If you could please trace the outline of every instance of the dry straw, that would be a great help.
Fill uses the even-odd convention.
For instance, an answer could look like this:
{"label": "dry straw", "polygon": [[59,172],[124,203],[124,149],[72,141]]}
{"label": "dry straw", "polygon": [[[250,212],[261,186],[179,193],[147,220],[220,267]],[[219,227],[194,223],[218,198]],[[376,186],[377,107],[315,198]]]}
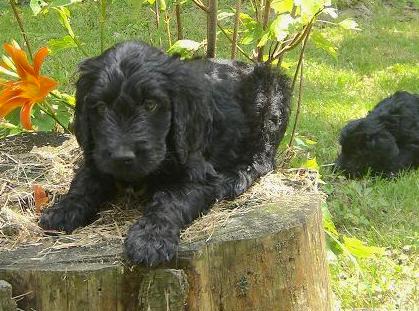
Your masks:
{"label": "dry straw", "polygon": [[[67,191],[75,169],[82,160],[82,155],[74,138],[59,134],[33,133],[22,136],[0,140],[0,249],[10,250],[22,246],[36,245],[53,240],[53,245],[42,251],[46,254],[53,252],[58,252],[63,249],[79,246],[89,246],[104,242],[116,241],[122,243],[128,229],[133,222],[141,216],[141,197],[135,192],[127,191],[116,201],[104,207],[96,221],[88,226],[77,230],[70,235],[60,234],[54,237],[45,234],[37,225],[39,214],[36,210],[33,195],[33,184],[40,185],[48,194],[48,203],[44,208],[50,207],[63,194]],[[318,186],[321,181],[316,172],[303,169],[289,169],[274,172],[263,177],[248,191],[234,201],[222,201],[217,203],[208,214],[204,215],[181,233],[181,239],[190,242],[199,239],[209,240],[216,229],[228,225],[232,218],[245,213],[265,203],[276,201],[286,201],[310,199],[314,194],[318,194]],[[49,146],[45,143],[50,142]]]}

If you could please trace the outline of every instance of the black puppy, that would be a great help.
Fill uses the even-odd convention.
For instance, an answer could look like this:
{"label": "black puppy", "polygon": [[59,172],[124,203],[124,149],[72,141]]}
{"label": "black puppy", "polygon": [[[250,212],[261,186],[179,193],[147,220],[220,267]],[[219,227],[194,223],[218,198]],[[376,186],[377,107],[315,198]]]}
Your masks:
{"label": "black puppy", "polygon": [[358,176],[364,174],[369,170],[374,174],[381,174],[387,176],[393,175],[401,170],[409,168],[414,168],[419,166],[419,95],[401,91],[381,101],[365,118],[352,121],[345,126],[341,131],[340,142],[342,149],[341,153],[336,162],[336,168],[343,171],[351,176]]}
{"label": "black puppy", "polygon": [[128,233],[125,244],[128,257],[136,263],[145,263],[150,265],[169,260],[174,256],[179,239],[180,230],[210,208],[217,199],[233,198],[242,193],[259,177],[273,169],[276,150],[284,134],[288,120],[290,92],[287,77],[265,65],[250,65],[234,61],[197,60],[183,61],[176,57],[170,57],[159,50],[143,43],[127,42],[111,48],[98,57],[86,60],[80,65],[80,77],[77,83],[75,125],[76,137],[84,152],[85,163],[77,173],[66,196],[53,207],[45,211],[41,217],[40,224],[44,229],[57,229],[69,232],[92,221],[100,205],[114,196],[116,184],[141,185],[146,188],[149,200],[144,209],[144,216],[133,225]]}

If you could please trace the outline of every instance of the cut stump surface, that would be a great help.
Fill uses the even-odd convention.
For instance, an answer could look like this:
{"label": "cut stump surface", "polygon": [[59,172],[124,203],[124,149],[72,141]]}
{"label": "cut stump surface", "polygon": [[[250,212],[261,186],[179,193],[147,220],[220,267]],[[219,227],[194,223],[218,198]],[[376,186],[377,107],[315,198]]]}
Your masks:
{"label": "cut stump surface", "polygon": [[177,259],[166,266],[153,269],[142,267],[132,267],[123,259],[121,243],[107,243],[86,247],[81,246],[49,252],[50,245],[43,244],[0,253],[0,278],[12,284],[14,296],[23,295],[19,303],[20,308],[46,311],[65,310],[172,310],[253,310],[330,310],[331,303],[328,273],[325,256],[325,248],[319,200],[295,197],[293,201],[270,203],[232,217],[227,225],[214,231],[209,241],[203,239],[189,243],[185,241],[180,245]]}

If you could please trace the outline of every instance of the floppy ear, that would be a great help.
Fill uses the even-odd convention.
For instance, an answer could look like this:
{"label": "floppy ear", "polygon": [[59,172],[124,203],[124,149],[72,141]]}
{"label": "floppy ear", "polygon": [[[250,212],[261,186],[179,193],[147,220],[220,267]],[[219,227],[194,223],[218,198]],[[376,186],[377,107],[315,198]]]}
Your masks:
{"label": "floppy ear", "polygon": [[99,71],[97,58],[91,58],[80,63],[79,68],[80,76],[76,84],[76,100],[75,113],[74,124],[75,134],[78,142],[82,149],[88,154],[92,147],[91,136],[89,128],[89,124],[87,106],[86,99],[91,89],[96,78],[96,73]]}
{"label": "floppy ear", "polygon": [[182,164],[186,163],[191,155],[198,155],[203,153],[208,143],[209,137],[211,133],[211,129],[213,114],[213,104],[210,97],[211,91],[211,87],[200,72],[196,73],[178,59],[172,59],[178,69],[173,72],[170,79],[173,84],[171,87],[172,91],[172,114],[171,137],[179,160]]}

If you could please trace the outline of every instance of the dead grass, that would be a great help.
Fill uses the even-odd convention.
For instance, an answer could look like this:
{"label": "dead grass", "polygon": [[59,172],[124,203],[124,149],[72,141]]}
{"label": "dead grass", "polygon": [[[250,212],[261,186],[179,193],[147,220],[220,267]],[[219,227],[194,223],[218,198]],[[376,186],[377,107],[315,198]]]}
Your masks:
{"label": "dead grass", "polygon": [[[130,225],[141,216],[141,208],[142,200],[138,193],[128,191],[114,202],[109,204],[100,212],[97,220],[90,225],[76,230],[70,235],[54,232],[55,238],[45,234],[37,225],[38,220],[41,209],[36,206],[33,190],[34,185],[40,185],[46,192],[48,196],[48,202],[42,209],[51,207],[67,190],[73,176],[74,170],[82,159],[82,155],[73,137],[57,147],[46,146],[34,147],[28,152],[24,152],[3,145],[0,154],[0,249],[10,250],[22,246],[35,245],[53,239],[53,245],[45,250],[46,253],[59,251],[63,249],[79,246],[91,246],[106,241],[118,241],[122,242]],[[210,240],[212,235],[216,229],[227,225],[232,217],[244,214],[261,205],[268,202],[289,200],[291,196],[295,198],[297,194],[307,196],[319,193],[318,186],[321,181],[316,172],[303,169],[292,169],[273,172],[262,178],[246,193],[233,201],[222,201],[217,203],[208,214],[204,215],[181,233],[182,240],[190,242],[200,239]]]}

